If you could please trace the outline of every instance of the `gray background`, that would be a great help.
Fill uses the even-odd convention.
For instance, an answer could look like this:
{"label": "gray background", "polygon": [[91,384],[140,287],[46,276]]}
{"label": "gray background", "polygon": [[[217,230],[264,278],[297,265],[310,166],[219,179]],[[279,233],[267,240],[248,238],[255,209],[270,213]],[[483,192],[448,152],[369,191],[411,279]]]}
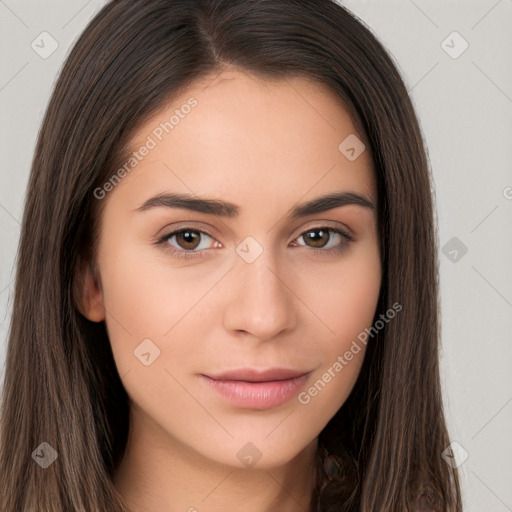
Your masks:
{"label": "gray background", "polygon": [[[447,1],[419,0],[348,0],[341,2],[363,20],[392,53],[408,87],[421,121],[434,177],[439,230],[442,324],[442,378],[447,419],[451,436],[469,455],[458,468],[462,474],[465,510],[469,512],[493,511],[500,512],[512,511],[512,384],[511,367],[512,271],[512,240],[510,226],[512,216],[512,0]],[[1,246],[0,269],[0,380],[4,374],[5,344],[12,306],[13,266],[19,237],[24,197],[36,138],[53,84],[70,47],[90,19],[106,2],[98,0],[43,1],[39,0],[0,0],[0,105],[2,114],[0,126],[0,224]],[[58,43],[57,50],[44,60],[30,46],[46,30]],[[45,49],[51,48],[50,39],[45,39]]]}

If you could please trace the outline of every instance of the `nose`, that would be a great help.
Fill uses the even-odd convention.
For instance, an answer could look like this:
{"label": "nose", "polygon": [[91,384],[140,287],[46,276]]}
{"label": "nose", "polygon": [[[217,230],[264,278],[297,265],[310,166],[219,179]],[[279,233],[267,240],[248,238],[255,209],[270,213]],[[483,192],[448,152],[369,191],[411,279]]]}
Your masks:
{"label": "nose", "polygon": [[254,262],[248,263],[241,258],[237,258],[234,269],[230,272],[229,282],[225,283],[228,290],[224,316],[224,328],[229,331],[245,332],[260,340],[272,339],[286,331],[291,331],[296,327],[298,318],[296,309],[298,300],[293,291],[293,283],[289,283],[290,274],[277,265],[269,250],[265,250]]}

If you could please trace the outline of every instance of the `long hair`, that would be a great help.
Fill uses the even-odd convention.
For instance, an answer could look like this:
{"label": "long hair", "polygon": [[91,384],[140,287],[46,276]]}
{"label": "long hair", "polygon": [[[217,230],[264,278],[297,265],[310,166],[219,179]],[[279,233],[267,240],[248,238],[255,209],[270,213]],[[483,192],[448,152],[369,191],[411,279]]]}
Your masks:
{"label": "long hair", "polygon": [[[117,371],[104,322],[94,323],[84,318],[77,309],[80,269],[96,255],[99,221],[104,201],[97,201],[93,191],[106,182],[125,160],[125,149],[136,128],[191,84],[231,66],[271,79],[310,77],[335,92],[366,139],[373,159],[378,193],[378,227],[383,275],[375,319],[398,302],[403,309],[369,341],[361,372],[349,397],[320,434],[315,467],[316,482],[311,503],[311,512],[433,510],[447,512],[462,511],[458,474],[440,456],[449,443],[442,402],[438,360],[439,329],[437,239],[428,159],[415,111],[394,61],[363,22],[333,0],[114,0],[105,5],[88,25],[72,49],[58,78],[39,134],[26,195],[17,258],[12,317],[9,331],[0,423],[0,511],[5,512],[123,512],[127,510],[112,483],[112,475],[123,457],[128,431],[128,398]],[[58,457],[46,470],[36,463],[37,456]]]}

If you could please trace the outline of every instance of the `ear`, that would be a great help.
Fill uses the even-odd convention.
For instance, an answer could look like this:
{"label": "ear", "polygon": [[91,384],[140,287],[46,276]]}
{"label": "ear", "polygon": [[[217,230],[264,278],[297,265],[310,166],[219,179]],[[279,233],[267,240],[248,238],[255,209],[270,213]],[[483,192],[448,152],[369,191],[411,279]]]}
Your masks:
{"label": "ear", "polygon": [[84,317],[93,322],[102,322],[105,318],[105,312],[103,302],[103,294],[98,270],[95,263],[83,262],[80,266],[79,274],[77,281],[77,286],[75,291],[76,295],[76,302],[77,308]]}

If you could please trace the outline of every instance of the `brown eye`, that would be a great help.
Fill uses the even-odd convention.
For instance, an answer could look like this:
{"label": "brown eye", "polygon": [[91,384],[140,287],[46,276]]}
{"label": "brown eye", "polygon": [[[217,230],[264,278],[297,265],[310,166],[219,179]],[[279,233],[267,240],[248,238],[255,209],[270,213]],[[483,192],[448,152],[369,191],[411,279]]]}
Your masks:
{"label": "brown eye", "polygon": [[319,248],[323,248],[325,244],[329,241],[330,235],[331,230],[327,230],[322,228],[317,228],[307,232],[303,235],[304,239],[311,243],[311,247]]}
{"label": "brown eye", "polygon": [[[298,245],[312,249],[312,254],[325,255],[336,255],[342,253],[355,239],[353,235],[341,229],[333,228],[326,226],[322,226],[310,229],[302,233],[297,239],[299,242],[294,242],[294,246]],[[300,242],[301,238],[305,243]]]}
{"label": "brown eye", "polygon": [[[207,238],[213,239],[210,235],[202,231],[186,228],[165,235],[160,241],[170,246],[170,249],[182,252],[189,252],[193,253],[198,252],[203,249],[209,248]],[[202,247],[199,246],[203,243]]]}
{"label": "brown eye", "polygon": [[199,243],[201,236],[198,231],[185,230],[175,233],[176,241],[181,248],[190,250],[195,249]]}

